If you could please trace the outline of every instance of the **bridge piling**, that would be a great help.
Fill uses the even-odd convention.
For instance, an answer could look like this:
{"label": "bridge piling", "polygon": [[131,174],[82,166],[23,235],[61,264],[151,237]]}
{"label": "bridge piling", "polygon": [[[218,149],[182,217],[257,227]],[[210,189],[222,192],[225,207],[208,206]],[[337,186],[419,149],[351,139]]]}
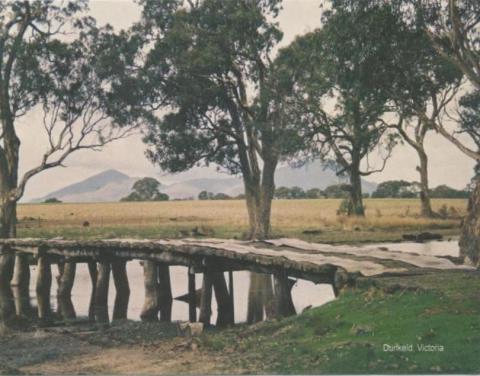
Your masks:
{"label": "bridge piling", "polygon": [[97,265],[96,261],[92,260],[91,260],[86,264],[88,264],[88,268],[92,287],[91,290],[90,300],[89,305],[88,317],[90,322],[94,322],[95,320],[95,306],[96,290],[98,275]]}
{"label": "bridge piling", "polygon": [[274,286],[275,308],[275,314],[280,317],[285,317],[290,316],[296,314],[294,305],[292,300],[291,291],[291,286],[289,282],[288,276],[284,270],[280,270],[274,273]]}
{"label": "bridge piling", "polygon": [[37,272],[36,289],[37,299],[38,313],[38,317],[40,321],[48,321],[51,315],[50,292],[51,294],[52,276],[50,258],[46,253],[39,249],[37,264]]}
{"label": "bridge piling", "polygon": [[189,307],[189,321],[192,322],[196,322],[197,318],[197,314],[196,309],[197,305],[195,281],[195,272],[193,268],[194,267],[189,267],[188,270],[188,287],[189,303],[188,301]]}
{"label": "bridge piling", "polygon": [[218,315],[216,325],[220,327],[223,327],[234,324],[234,316],[233,307],[231,303],[231,299],[223,272],[212,272],[213,286],[217,303],[218,309]]}
{"label": "bridge piling", "polygon": [[127,272],[126,267],[126,260],[118,259],[112,261],[112,271],[116,292],[116,294],[112,320],[118,320],[127,319],[128,308],[130,293],[130,289],[129,285]]}
{"label": "bridge piling", "polygon": [[206,326],[210,325],[211,316],[212,312],[211,306],[212,302],[212,287],[213,285],[211,271],[206,270],[203,275],[203,281],[201,297],[200,302],[200,312],[199,321]]}
{"label": "bridge piling", "polygon": [[165,322],[171,322],[172,310],[173,298],[172,294],[170,274],[170,268],[168,264],[164,263],[158,263],[157,266],[158,280],[159,288],[158,297],[159,301],[160,321]]}
{"label": "bridge piling", "polygon": [[108,295],[110,275],[111,267],[110,262],[102,260],[98,264],[98,274],[96,286],[95,307],[95,318],[98,323],[105,324],[109,324],[108,299]]}
{"label": "bridge piling", "polygon": [[63,265],[62,271],[58,282],[58,286],[57,297],[59,312],[61,316],[65,319],[76,319],[76,314],[75,309],[71,298],[71,294],[74,283],[76,272],[76,262],[71,260],[67,260]]}
{"label": "bridge piling", "polygon": [[159,297],[158,274],[158,270],[156,262],[148,260],[143,261],[144,277],[145,294],[144,303],[140,317],[142,321],[153,321],[158,320],[159,306]]}

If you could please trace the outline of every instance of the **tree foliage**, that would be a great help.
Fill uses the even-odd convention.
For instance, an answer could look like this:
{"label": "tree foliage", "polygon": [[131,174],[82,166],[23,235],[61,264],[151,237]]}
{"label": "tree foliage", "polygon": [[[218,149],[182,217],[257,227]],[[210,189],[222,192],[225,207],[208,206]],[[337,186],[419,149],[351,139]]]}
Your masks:
{"label": "tree foliage", "polygon": [[150,177],[146,177],[135,182],[132,188],[132,192],[127,196],[121,199],[121,201],[168,201],[169,197],[167,194],[160,192],[161,183],[157,180]]}

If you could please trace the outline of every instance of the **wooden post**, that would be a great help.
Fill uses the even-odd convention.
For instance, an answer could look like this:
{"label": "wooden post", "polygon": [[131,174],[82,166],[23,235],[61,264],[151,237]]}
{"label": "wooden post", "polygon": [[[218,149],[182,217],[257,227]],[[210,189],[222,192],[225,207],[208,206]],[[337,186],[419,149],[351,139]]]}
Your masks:
{"label": "wooden post", "polygon": [[231,270],[228,271],[229,283],[230,303],[230,307],[233,317],[232,319],[234,324],[235,321],[234,298],[234,290],[233,271]]}
{"label": "wooden post", "polygon": [[275,312],[277,316],[284,317],[296,314],[295,310],[291,296],[291,289],[286,271],[282,269],[274,273],[275,303]]}
{"label": "wooden post", "polygon": [[110,262],[104,261],[100,261],[98,264],[98,274],[96,287],[95,306],[95,317],[96,321],[103,324],[109,324],[108,301],[108,291],[109,287],[110,273],[111,269]]}
{"label": "wooden post", "polygon": [[68,261],[64,264],[62,273],[59,282],[57,294],[57,299],[59,306],[59,311],[61,315],[64,319],[76,319],[76,314],[71,298],[71,293],[74,283],[75,276],[76,272],[76,263],[73,261]]}
{"label": "wooden post", "polygon": [[11,252],[3,249],[3,247],[0,247],[0,328],[9,326],[15,318],[15,304],[10,283],[14,266],[14,257]]}
{"label": "wooden post", "polygon": [[218,315],[216,325],[222,327],[234,324],[234,318],[233,311],[231,306],[230,297],[223,272],[213,272],[212,274],[214,291],[217,302],[218,310]]}
{"label": "wooden post", "polygon": [[11,284],[15,298],[15,304],[16,312],[17,316],[22,317],[31,317],[32,309],[30,301],[30,269],[28,255],[16,255],[15,262],[13,279]]}
{"label": "wooden post", "polygon": [[38,311],[38,318],[42,321],[46,321],[50,318],[51,314],[50,295],[51,291],[52,277],[50,261],[48,255],[43,252],[39,251],[39,254],[37,264],[37,275],[36,288]]}
{"label": "wooden post", "polygon": [[199,321],[203,323],[204,325],[209,326],[212,312],[211,308],[212,294],[212,285],[213,285],[211,273],[209,270],[206,270],[203,275],[203,283],[201,296],[200,303],[200,312]]}
{"label": "wooden post", "polygon": [[158,275],[158,271],[156,263],[152,261],[143,261],[144,275],[145,297],[144,303],[140,317],[142,321],[149,321],[158,320],[159,306]]}
{"label": "wooden post", "polygon": [[114,282],[116,290],[116,296],[114,305],[113,316],[113,320],[127,319],[128,305],[129,301],[130,291],[127,272],[126,269],[126,261],[121,259],[117,259],[112,262],[112,270]]}
{"label": "wooden post", "polygon": [[171,320],[173,299],[171,287],[170,272],[168,264],[162,263],[157,263],[158,277],[158,282],[159,286],[158,291],[159,306],[160,316],[160,321],[165,322],[170,322]]}
{"label": "wooden post", "polygon": [[90,322],[94,322],[95,320],[95,306],[96,290],[98,275],[97,266],[96,261],[89,261],[88,264],[89,273],[91,281],[92,286],[89,306],[89,310],[88,317]]}
{"label": "wooden post", "polygon": [[188,267],[188,283],[189,305],[189,321],[192,322],[196,322],[196,294],[195,279],[195,275],[194,271],[192,267]]}
{"label": "wooden post", "polygon": [[276,310],[274,294],[272,282],[272,274],[260,274],[259,276],[260,280],[261,302],[265,310],[265,314],[267,319],[274,318],[276,315]]}
{"label": "wooden post", "polygon": [[247,324],[253,324],[259,322],[263,320],[263,314],[262,293],[260,289],[260,274],[251,272],[250,275],[250,284],[248,294]]}

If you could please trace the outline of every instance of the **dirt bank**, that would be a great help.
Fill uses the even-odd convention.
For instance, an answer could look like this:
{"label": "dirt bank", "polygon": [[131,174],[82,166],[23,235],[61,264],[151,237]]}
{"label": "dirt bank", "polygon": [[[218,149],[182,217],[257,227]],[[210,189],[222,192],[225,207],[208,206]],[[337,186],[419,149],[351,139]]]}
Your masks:
{"label": "dirt bank", "polygon": [[0,337],[0,374],[160,374],[215,373],[226,372],[221,358],[202,350],[197,340],[178,336],[175,324],[124,322],[112,325],[109,329],[99,329],[89,325],[77,325],[68,327],[42,328],[7,333]]}

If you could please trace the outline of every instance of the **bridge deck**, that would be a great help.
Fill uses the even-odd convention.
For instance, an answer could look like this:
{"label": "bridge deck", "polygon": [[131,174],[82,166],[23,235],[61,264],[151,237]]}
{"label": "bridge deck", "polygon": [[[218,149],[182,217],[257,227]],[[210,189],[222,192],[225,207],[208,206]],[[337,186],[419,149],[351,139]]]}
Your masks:
{"label": "bridge deck", "polygon": [[221,270],[247,270],[270,273],[280,269],[285,270],[289,275],[318,282],[330,282],[336,271],[340,270],[352,276],[363,276],[367,277],[405,273],[409,274],[438,269],[473,269],[468,266],[455,264],[448,258],[389,250],[375,246],[353,246],[349,245],[335,246],[326,244],[310,243],[296,239],[276,239],[265,241],[248,242],[244,241],[215,239],[163,239],[159,240],[115,239],[82,241],[57,239],[0,239],[0,244],[5,252],[11,251],[34,254],[42,253],[58,257],[74,259],[103,259],[116,258],[149,260],[162,262],[172,265],[182,265],[192,267],[200,271],[207,267],[215,267]]}

